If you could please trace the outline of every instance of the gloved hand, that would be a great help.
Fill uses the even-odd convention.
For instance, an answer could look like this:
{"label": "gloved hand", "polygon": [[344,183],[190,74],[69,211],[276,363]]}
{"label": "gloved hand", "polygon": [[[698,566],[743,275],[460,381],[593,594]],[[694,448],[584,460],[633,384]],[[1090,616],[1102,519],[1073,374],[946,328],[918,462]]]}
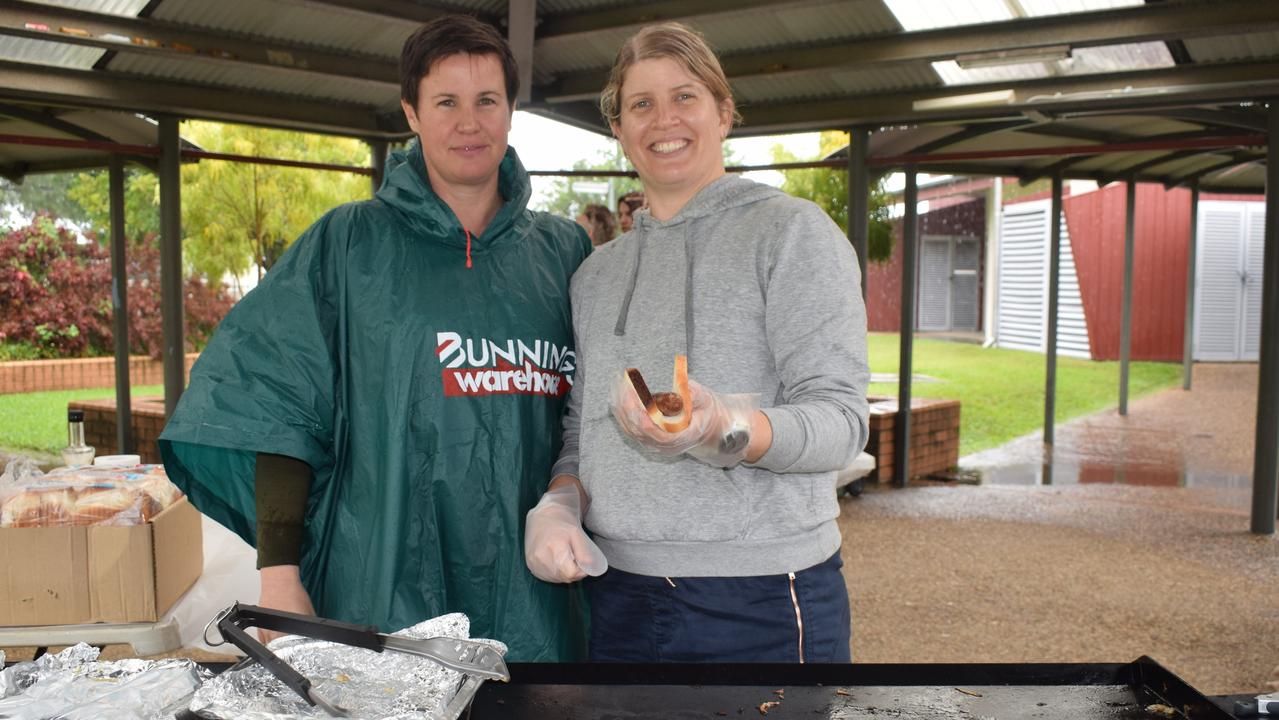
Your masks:
{"label": "gloved hand", "polygon": [[709,465],[725,468],[735,466],[745,459],[751,436],[751,419],[759,407],[759,394],[718,394],[689,379],[689,389],[693,400],[689,427],[675,433],[667,432],[656,425],[634,391],[629,379],[623,372],[612,385],[610,403],[613,415],[624,433],[646,448],[665,455],[687,454]]}
{"label": "gloved hand", "polygon": [[608,569],[607,560],[596,544],[588,537],[582,528],[581,495],[575,482],[546,491],[536,506],[528,512],[526,520],[525,543],[526,564],[535,577],[548,582],[559,583],[573,582],[587,576],[599,576]]}

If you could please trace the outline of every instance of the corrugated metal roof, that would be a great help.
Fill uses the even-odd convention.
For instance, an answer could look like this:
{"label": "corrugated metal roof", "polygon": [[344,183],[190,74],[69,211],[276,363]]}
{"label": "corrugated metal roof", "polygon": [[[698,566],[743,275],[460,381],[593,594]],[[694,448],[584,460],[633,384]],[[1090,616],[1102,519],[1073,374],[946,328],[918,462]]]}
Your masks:
{"label": "corrugated metal roof", "polygon": [[84,69],[91,68],[105,52],[97,48],[85,47],[47,41],[5,36],[0,36],[0,59],[67,68]]}
{"label": "corrugated metal roof", "polygon": [[943,2],[914,0],[883,0],[906,30],[921,30],[1001,21],[1022,17],[1033,17],[1110,9],[1140,5],[1146,0],[947,0]]}
{"label": "corrugated metal roof", "polygon": [[336,8],[297,5],[259,0],[165,0],[156,7],[153,18],[201,28],[233,32],[248,37],[266,38],[330,50],[339,50],[388,59],[398,59],[403,42],[419,24],[413,21],[377,17],[365,13],[349,12]]}
{"label": "corrugated metal roof", "polygon": [[120,54],[111,61],[111,71],[167,80],[190,81],[222,87],[273,93],[279,95],[358,104],[388,109],[398,107],[399,93],[398,86],[363,80],[311,75],[262,72],[257,68],[231,65],[198,59],[156,58],[151,56]]}
{"label": "corrugated metal roof", "polygon": [[[715,15],[712,22],[689,21],[689,25],[699,30],[718,53],[727,55],[806,43],[817,44],[844,39],[890,33],[899,30],[897,22],[880,0],[815,0],[808,2],[774,8],[765,7]],[[538,71],[549,76],[559,73],[607,68],[612,62],[621,44],[637,31],[638,25],[595,32],[539,39],[536,46]]]}
{"label": "corrugated metal roof", "polygon": [[833,70],[826,74],[808,73],[784,73],[743,78],[732,83],[735,99],[740,103],[823,98],[851,93],[855,94],[934,86],[941,84],[926,66],[900,66],[890,68]]}
{"label": "corrugated metal roof", "polygon": [[1184,44],[1192,59],[1198,62],[1219,62],[1270,58],[1279,57],[1279,32],[1265,32],[1240,35],[1223,38],[1200,38],[1183,40]]}
{"label": "corrugated metal roof", "polygon": [[933,67],[941,78],[949,85],[956,85],[1017,80],[1031,78],[1107,73],[1173,66],[1174,61],[1165,43],[1150,42],[1101,47],[1078,48],[1071,51],[1071,57],[1061,60],[966,69],[960,67],[953,61],[933,63]]}
{"label": "corrugated metal roof", "polygon": [[149,0],[34,0],[43,4],[122,16],[136,17],[147,4]]}
{"label": "corrugated metal roof", "polygon": [[572,12],[593,11],[617,7],[626,7],[632,4],[629,0],[539,0],[537,7],[539,12],[554,15],[566,14]]}

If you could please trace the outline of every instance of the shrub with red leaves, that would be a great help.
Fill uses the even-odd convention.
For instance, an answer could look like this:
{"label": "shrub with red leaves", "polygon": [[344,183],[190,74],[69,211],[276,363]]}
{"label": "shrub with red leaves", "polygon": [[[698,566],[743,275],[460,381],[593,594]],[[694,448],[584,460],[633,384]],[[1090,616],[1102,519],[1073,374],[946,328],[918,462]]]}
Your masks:
{"label": "shrub with red leaves", "polygon": [[[69,231],[57,227],[51,215],[37,215],[29,226],[12,231],[0,238],[0,335],[0,342],[26,343],[38,349],[44,357],[73,357],[111,354],[113,350],[110,258],[107,249],[95,242],[80,244]],[[128,292],[131,352],[159,357],[163,349],[160,303],[159,256],[154,237],[148,237],[128,247]],[[233,303],[222,285],[212,286],[197,278],[189,278],[184,282],[186,319],[185,345],[188,351],[202,348],[215,327]]]}

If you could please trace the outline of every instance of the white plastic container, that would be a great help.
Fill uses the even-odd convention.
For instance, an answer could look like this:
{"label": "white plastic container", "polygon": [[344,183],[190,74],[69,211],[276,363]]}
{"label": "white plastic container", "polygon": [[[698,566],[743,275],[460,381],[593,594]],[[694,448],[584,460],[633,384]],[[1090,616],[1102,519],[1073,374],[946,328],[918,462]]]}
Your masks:
{"label": "white plastic container", "polygon": [[94,457],[93,466],[106,467],[132,467],[141,464],[141,457],[137,454],[128,454],[124,455],[111,455]]}

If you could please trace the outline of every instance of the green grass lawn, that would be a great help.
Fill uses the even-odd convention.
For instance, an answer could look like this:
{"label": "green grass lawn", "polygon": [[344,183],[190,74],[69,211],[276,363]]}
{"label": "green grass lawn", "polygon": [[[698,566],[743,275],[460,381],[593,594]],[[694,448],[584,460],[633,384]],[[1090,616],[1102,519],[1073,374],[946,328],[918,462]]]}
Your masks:
{"label": "green grass lawn", "polygon": [[[993,447],[1043,427],[1046,356],[1038,353],[983,347],[977,345],[916,338],[913,345],[913,374],[934,377],[942,382],[914,382],[911,395],[961,400],[961,455]],[[1119,363],[1094,361],[1058,356],[1055,416],[1057,423],[1118,406]],[[1181,380],[1181,363],[1131,362],[1129,378],[1129,399],[1177,385]],[[869,337],[869,362],[873,373],[897,373],[899,368],[899,335],[873,332]],[[872,383],[870,394],[897,396],[896,383]]]}
{"label": "green grass lawn", "polygon": [[[940,382],[915,382],[912,391],[915,397],[941,397],[961,400],[961,455],[993,447],[1042,427],[1045,357],[1037,353],[991,348],[968,344],[915,338],[913,363],[915,374],[936,377]],[[0,450],[55,458],[66,442],[65,412],[68,401],[113,397],[115,389],[109,388],[0,395]],[[1118,405],[1118,363],[1058,357],[1056,419],[1060,422]],[[1136,362],[1130,364],[1130,398],[1177,385],[1181,379],[1181,364]],[[870,366],[874,373],[897,373],[899,338],[896,334],[872,333],[869,337]],[[896,396],[897,384],[877,383],[870,387],[871,394]],[[163,394],[162,386],[133,387],[134,396]]]}
{"label": "green grass lawn", "polygon": [[[43,462],[58,456],[67,443],[66,410],[70,401],[115,397],[115,387],[0,395],[0,452],[30,455]],[[163,394],[163,386],[133,386],[130,391],[133,397]]]}

